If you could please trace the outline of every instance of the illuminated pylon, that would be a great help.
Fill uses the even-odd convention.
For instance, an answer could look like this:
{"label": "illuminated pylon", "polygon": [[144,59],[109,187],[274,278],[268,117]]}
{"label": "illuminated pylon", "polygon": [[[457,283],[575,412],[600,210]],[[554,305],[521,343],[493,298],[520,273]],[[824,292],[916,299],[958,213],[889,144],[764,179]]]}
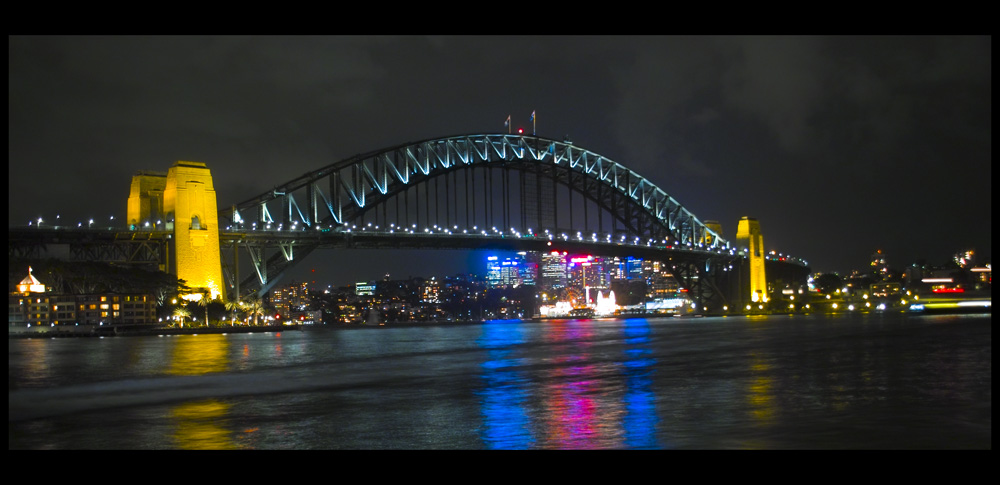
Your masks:
{"label": "illuminated pylon", "polygon": [[168,170],[163,196],[163,209],[168,221],[168,229],[172,228],[174,233],[173,254],[173,264],[175,274],[193,289],[206,290],[212,299],[225,298],[222,275],[216,194],[209,169],[201,162],[178,161]]}
{"label": "illuminated pylon", "polygon": [[163,208],[163,194],[166,184],[166,173],[145,171],[139,171],[133,176],[127,208],[127,222],[134,229],[150,229],[146,224],[152,225],[154,229],[164,229],[157,226],[156,222],[162,222],[164,217]]}
{"label": "illuminated pylon", "polygon": [[[716,236],[721,237],[722,233],[721,224],[717,221],[711,220],[707,220],[704,224],[706,228],[714,232]],[[706,245],[710,245],[714,242],[714,238],[711,234],[706,231],[701,241],[703,243]]]}
{"label": "illuminated pylon", "polygon": [[744,217],[739,221],[737,233],[737,243],[739,248],[746,248],[749,265],[749,284],[750,300],[755,303],[765,303],[768,299],[765,275],[764,252],[762,237],[759,223],[755,218]]}

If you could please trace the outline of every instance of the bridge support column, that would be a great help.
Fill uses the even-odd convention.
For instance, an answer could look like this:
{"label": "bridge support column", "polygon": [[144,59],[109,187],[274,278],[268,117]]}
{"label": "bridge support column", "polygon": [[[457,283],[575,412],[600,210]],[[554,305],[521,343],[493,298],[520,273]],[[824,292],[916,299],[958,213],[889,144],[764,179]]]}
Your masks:
{"label": "bridge support column", "polygon": [[759,222],[755,218],[743,217],[738,224],[737,238],[738,246],[746,252],[749,276],[748,280],[749,288],[743,288],[749,298],[750,304],[755,306],[767,303],[768,299],[767,285],[765,275],[765,268],[764,251]]}
{"label": "bridge support column", "polygon": [[225,285],[222,275],[221,256],[216,195],[210,172],[205,163],[197,162],[178,161],[168,172],[163,193],[163,207],[168,219],[173,221],[174,240],[173,249],[173,259],[174,273],[191,288],[208,291],[212,300],[225,297]]}

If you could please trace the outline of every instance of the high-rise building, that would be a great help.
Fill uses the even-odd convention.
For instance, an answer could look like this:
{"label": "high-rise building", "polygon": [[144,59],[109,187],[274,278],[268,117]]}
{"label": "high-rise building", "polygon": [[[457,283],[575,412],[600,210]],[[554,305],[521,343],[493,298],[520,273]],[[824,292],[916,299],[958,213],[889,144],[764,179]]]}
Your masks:
{"label": "high-rise building", "polygon": [[638,258],[628,257],[625,262],[626,272],[626,279],[632,280],[633,279],[643,279],[643,271],[644,261]]}
{"label": "high-rise building", "polygon": [[548,290],[563,288],[567,286],[567,272],[566,259],[567,253],[563,252],[553,251],[546,253],[542,253],[539,271],[540,275],[539,279],[541,287]]}
{"label": "high-rise building", "polygon": [[518,254],[521,258],[520,271],[521,285],[535,286],[538,282],[538,253],[519,252]]}
{"label": "high-rise building", "polygon": [[524,261],[521,256],[513,258],[507,257],[501,260],[498,256],[492,255],[487,257],[487,279],[489,286],[494,288],[503,287],[516,287],[522,285],[522,269],[524,266]]}
{"label": "high-rise building", "polygon": [[308,307],[309,301],[308,282],[297,283],[293,282],[290,285],[272,290],[271,295],[271,302],[277,312],[283,315],[289,315],[295,312],[305,311]]}
{"label": "high-rise building", "polygon": [[610,289],[610,278],[605,266],[606,262],[604,258],[587,255],[585,256],[571,256],[567,264],[568,282],[568,287],[580,291],[580,295],[584,297],[587,303],[595,302],[599,291]]}
{"label": "high-rise building", "polygon": [[680,288],[678,283],[671,272],[668,266],[659,261],[652,261],[646,260],[643,266],[643,272],[647,285],[647,297],[652,298],[666,298],[675,296],[679,292]]}

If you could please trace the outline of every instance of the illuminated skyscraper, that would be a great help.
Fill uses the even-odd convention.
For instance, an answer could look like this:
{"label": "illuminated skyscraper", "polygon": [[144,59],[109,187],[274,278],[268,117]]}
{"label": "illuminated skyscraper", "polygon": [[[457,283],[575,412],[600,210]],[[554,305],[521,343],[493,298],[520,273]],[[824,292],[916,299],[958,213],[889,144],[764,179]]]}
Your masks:
{"label": "illuminated skyscraper", "polygon": [[520,252],[517,254],[521,257],[520,271],[519,269],[521,284],[524,285],[535,286],[538,281],[538,253],[532,253]]}
{"label": "illuminated skyscraper", "polygon": [[271,295],[271,303],[278,312],[283,315],[288,315],[294,312],[305,311],[308,307],[309,303],[308,290],[308,282],[296,283],[293,282],[288,286],[272,290]]}
{"label": "illuminated skyscraper", "polygon": [[540,268],[540,286],[545,289],[557,289],[566,287],[567,283],[567,279],[566,252],[551,251],[551,252],[542,254]]}
{"label": "illuminated skyscraper", "polygon": [[507,257],[502,260],[495,255],[487,256],[487,282],[490,287],[516,287],[522,285],[522,270],[524,266],[524,260],[520,257],[513,258]]}

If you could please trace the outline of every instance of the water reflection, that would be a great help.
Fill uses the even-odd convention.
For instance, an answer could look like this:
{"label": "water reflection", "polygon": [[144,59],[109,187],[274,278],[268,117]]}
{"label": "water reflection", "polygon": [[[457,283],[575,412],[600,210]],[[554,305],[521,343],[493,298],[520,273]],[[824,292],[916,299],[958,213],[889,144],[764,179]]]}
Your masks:
{"label": "water reflection", "polygon": [[[487,351],[487,359],[481,364],[483,388],[479,393],[483,420],[480,436],[485,446],[492,449],[613,449],[618,448],[653,449],[662,447],[657,438],[656,398],[652,380],[655,361],[651,347],[649,322],[643,318],[624,321],[580,320],[552,320],[538,326],[532,323],[486,322],[477,344]],[[526,331],[540,330],[539,336],[528,336]]]}
{"label": "water reflection", "polygon": [[220,450],[237,448],[232,438],[232,432],[225,424],[230,405],[216,399],[184,403],[171,409],[170,416],[175,422],[174,441],[178,449],[199,450]]}
{"label": "water reflection", "polygon": [[523,329],[520,325],[498,322],[486,322],[483,326],[483,335],[477,342],[480,347],[487,349],[488,359],[482,363],[484,387],[480,394],[482,405],[483,424],[481,437],[486,447],[494,449],[528,449],[535,442],[531,432],[531,424],[524,407],[530,394],[525,386],[527,379],[517,370],[522,364],[523,359],[513,358],[516,352],[516,346],[524,343]]}
{"label": "water reflection", "polygon": [[625,349],[625,359],[624,363],[626,390],[625,401],[626,414],[624,418],[625,446],[634,449],[651,449],[660,448],[655,432],[658,422],[655,403],[656,398],[652,388],[652,375],[655,362],[650,344],[650,331],[649,322],[645,319],[629,319],[624,321]]}
{"label": "water reflection", "polygon": [[751,367],[752,375],[748,389],[749,410],[756,423],[761,426],[766,426],[772,424],[775,418],[776,408],[774,393],[774,380],[770,373],[771,368],[766,359],[756,354],[751,354]]}
{"label": "water reflection", "polygon": [[223,372],[228,370],[228,343],[226,335],[218,334],[206,334],[204,335],[181,335],[174,338],[175,344],[172,350],[172,357],[168,373],[176,375],[199,375],[216,372]]}
{"label": "water reflection", "polygon": [[[51,374],[50,359],[49,352],[53,344],[41,339],[24,339],[20,349],[20,363],[23,368],[21,371],[23,376],[23,380],[27,382],[41,382],[49,378]],[[11,380],[11,387],[19,385],[16,381]],[[14,359],[9,358],[9,369],[13,364]]]}
{"label": "water reflection", "polygon": [[[172,408],[169,414],[176,426],[173,436],[177,448],[194,450],[217,449],[232,449],[237,448],[232,438],[233,432],[226,427],[226,420],[230,405],[217,399],[209,399],[180,404]],[[168,373],[176,375],[201,375],[228,371],[229,366],[228,355],[229,343],[226,335],[216,334],[184,335],[176,337]]]}
{"label": "water reflection", "polygon": [[552,352],[559,356],[552,360],[555,365],[544,380],[550,384],[542,391],[547,411],[544,426],[546,438],[543,448],[570,449],[588,449],[616,446],[613,436],[606,436],[604,432],[613,424],[614,410],[598,413],[596,399],[600,397],[601,391],[596,385],[596,365],[591,363],[590,348],[594,322],[585,320],[553,321],[545,328],[544,341],[559,349]]}

